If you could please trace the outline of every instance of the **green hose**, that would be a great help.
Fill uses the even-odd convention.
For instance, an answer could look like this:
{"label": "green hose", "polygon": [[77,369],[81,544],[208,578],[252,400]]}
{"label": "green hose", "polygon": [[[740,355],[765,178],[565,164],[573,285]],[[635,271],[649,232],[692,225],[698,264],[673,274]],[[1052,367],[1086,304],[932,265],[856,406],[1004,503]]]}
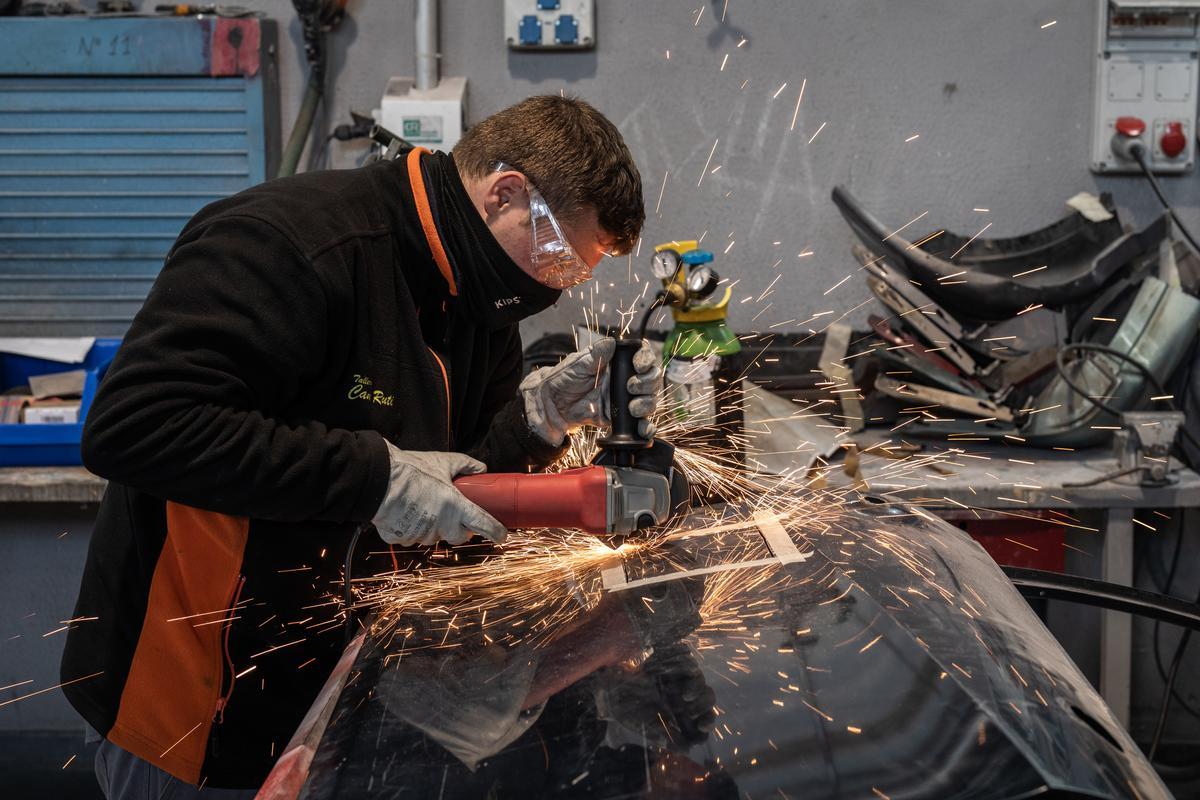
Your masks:
{"label": "green hose", "polygon": [[323,93],[324,80],[321,71],[315,63],[310,72],[306,91],[283,154],[276,177],[284,177],[294,175],[311,130]]}

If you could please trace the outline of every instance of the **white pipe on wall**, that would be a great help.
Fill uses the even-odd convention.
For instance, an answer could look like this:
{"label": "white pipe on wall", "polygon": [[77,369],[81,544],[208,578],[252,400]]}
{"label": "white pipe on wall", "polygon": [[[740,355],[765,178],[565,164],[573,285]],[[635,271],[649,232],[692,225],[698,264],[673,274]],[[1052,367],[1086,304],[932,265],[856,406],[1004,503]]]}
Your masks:
{"label": "white pipe on wall", "polygon": [[439,84],[438,21],[438,9],[437,0],[417,0],[416,7],[415,35],[416,65],[416,90],[431,90]]}

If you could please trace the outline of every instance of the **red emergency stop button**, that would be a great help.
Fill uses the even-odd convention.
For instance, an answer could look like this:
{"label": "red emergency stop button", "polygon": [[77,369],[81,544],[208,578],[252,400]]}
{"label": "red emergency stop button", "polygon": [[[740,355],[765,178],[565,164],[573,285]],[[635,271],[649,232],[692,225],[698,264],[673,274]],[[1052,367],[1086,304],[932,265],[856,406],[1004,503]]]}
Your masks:
{"label": "red emergency stop button", "polygon": [[1146,129],[1146,124],[1142,119],[1132,116],[1122,116],[1117,118],[1115,124],[1115,128],[1118,133],[1126,137],[1135,138],[1142,136]]}
{"label": "red emergency stop button", "polygon": [[1167,122],[1166,129],[1160,137],[1160,147],[1165,156],[1169,158],[1176,158],[1185,150],[1187,142],[1183,129],[1182,123],[1178,121]]}

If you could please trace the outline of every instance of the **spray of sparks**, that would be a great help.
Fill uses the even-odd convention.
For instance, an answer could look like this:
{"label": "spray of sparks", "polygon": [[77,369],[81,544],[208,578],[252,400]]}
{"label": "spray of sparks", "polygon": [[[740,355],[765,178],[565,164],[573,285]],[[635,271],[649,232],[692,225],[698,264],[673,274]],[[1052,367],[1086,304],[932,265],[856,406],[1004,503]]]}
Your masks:
{"label": "spray of sparks", "polygon": [[[758,469],[755,459],[744,465],[736,455],[748,446],[747,433],[733,434],[713,424],[697,424],[716,403],[746,407],[747,398],[739,380],[737,388],[693,395],[683,409],[664,398],[666,409],[658,418],[658,436],[676,445],[676,462],[688,479],[694,495],[718,501],[695,509],[642,538],[631,538],[615,550],[586,532],[565,529],[512,531],[505,544],[476,557],[459,550],[439,551],[420,565],[358,579],[356,608],[372,610],[372,633],[399,656],[419,649],[471,646],[540,646],[599,603],[605,591],[600,578],[603,569],[619,566],[632,578],[673,573],[715,571],[706,577],[699,632],[741,623],[741,601],[751,592],[780,577],[780,564],[769,562],[759,526],[764,519],[778,523],[802,550],[807,536],[826,534],[835,529],[848,501],[863,487],[823,488],[831,466],[823,463],[774,475]],[[568,451],[550,470],[570,469],[590,463],[597,451],[598,430],[586,429],[573,434]],[[885,470],[897,475],[934,464],[945,457],[903,455],[900,460],[885,447],[865,457],[890,465]],[[784,420],[818,415],[820,402],[803,406]],[[756,564],[752,569],[728,568],[743,563]],[[758,422],[767,432],[772,421]]]}

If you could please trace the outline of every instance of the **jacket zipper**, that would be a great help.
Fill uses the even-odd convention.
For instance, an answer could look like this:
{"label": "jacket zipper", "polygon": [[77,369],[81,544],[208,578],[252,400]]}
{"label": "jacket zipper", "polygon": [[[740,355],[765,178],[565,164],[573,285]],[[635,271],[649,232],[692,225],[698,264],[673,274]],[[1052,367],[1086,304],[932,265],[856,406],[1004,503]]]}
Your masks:
{"label": "jacket zipper", "polygon": [[432,348],[427,347],[440,369],[445,389],[446,425],[446,445],[447,449],[451,449],[451,394],[447,371],[442,360]]}
{"label": "jacket zipper", "polygon": [[229,646],[230,635],[233,619],[236,615],[237,609],[246,579],[244,575],[239,575],[229,606],[229,616],[222,632],[222,653],[223,657],[222,672],[222,686],[225,690],[218,699],[216,704],[213,721],[218,725],[223,723],[224,711],[228,704],[233,691],[236,678]]}

